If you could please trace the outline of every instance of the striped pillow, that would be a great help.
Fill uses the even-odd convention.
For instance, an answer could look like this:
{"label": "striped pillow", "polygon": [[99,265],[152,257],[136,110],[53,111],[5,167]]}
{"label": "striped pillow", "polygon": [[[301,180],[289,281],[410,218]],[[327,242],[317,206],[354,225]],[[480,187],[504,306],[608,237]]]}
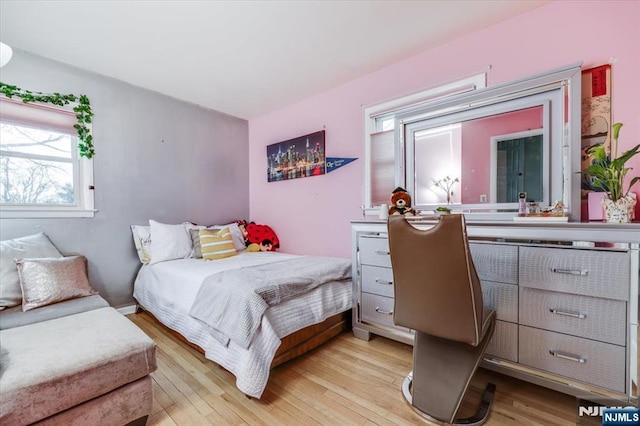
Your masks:
{"label": "striped pillow", "polygon": [[234,256],[237,254],[229,228],[225,228],[221,230],[214,230],[201,229],[199,232],[202,256],[206,260],[214,260]]}

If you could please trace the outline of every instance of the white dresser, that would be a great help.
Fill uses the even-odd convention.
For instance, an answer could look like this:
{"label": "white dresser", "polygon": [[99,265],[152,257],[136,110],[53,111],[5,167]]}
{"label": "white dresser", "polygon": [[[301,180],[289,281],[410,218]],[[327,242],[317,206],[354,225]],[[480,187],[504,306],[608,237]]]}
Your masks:
{"label": "white dresser", "polygon": [[[638,405],[638,357],[637,346],[640,224],[617,225],[598,223],[528,224],[505,222],[474,222],[467,220],[472,256],[482,285],[485,304],[496,310],[497,320],[495,332],[487,350],[483,366],[515,377],[596,402],[622,401]],[[353,331],[355,336],[367,340],[374,334],[412,344],[413,335],[411,330],[393,325],[393,279],[388,246],[386,221],[352,221],[354,306],[353,311]],[[424,229],[433,226],[433,221],[415,220],[413,224]]]}

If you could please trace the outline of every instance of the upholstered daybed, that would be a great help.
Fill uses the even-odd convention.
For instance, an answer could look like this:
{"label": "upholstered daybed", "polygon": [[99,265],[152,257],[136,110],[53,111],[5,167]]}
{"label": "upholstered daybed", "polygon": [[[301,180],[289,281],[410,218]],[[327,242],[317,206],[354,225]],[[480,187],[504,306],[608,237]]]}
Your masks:
{"label": "upholstered daybed", "polygon": [[[149,337],[87,286],[84,291],[88,294],[24,310],[29,303],[38,303],[35,294],[43,294],[42,290],[30,293],[21,305],[11,306],[8,273],[8,257],[17,254],[10,242],[2,241],[2,277],[5,282],[0,283],[0,297],[4,309],[0,310],[0,425],[49,424],[57,425],[144,424],[150,413],[153,399],[150,373],[156,369],[155,344]],[[19,277],[28,282],[29,274],[36,271],[40,281],[48,280],[43,266],[69,269],[68,263],[84,262],[84,258],[76,257],[72,259],[54,256],[23,261],[24,274]],[[28,240],[26,250],[18,250],[19,254],[30,255]],[[46,236],[42,235],[36,238],[41,243]],[[30,289],[22,285],[23,295]]]}

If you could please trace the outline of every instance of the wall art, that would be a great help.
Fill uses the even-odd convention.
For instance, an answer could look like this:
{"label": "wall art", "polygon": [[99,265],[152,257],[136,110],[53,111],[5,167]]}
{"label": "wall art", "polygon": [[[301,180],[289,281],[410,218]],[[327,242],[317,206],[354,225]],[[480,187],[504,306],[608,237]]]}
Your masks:
{"label": "wall art", "polygon": [[322,175],[326,173],[325,140],[325,130],[317,132],[273,144],[267,146],[267,162],[268,168],[267,172],[268,182],[278,181]]}

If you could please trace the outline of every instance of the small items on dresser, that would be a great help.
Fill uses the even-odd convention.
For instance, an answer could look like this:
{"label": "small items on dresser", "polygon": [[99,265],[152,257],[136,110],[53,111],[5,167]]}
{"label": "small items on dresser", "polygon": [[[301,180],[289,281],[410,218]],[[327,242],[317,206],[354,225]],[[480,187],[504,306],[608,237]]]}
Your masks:
{"label": "small items on dresser", "polygon": [[553,205],[546,207],[542,207],[539,202],[527,202],[526,205],[525,214],[519,213],[522,209],[522,199],[520,199],[520,204],[521,204],[518,215],[513,217],[514,221],[523,222],[568,222],[568,216],[565,216],[564,205],[561,201],[556,201]]}

